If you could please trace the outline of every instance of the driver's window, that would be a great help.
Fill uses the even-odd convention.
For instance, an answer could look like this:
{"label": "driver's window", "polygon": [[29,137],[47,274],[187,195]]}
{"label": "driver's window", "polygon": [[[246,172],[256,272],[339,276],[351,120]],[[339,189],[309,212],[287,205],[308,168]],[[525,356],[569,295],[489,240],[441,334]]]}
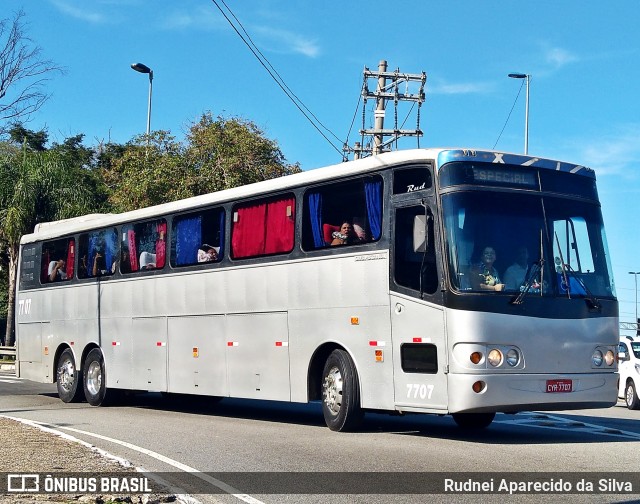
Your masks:
{"label": "driver's window", "polygon": [[427,226],[426,233],[427,245],[426,252],[415,252],[413,238],[413,228],[416,215],[425,216],[425,209],[422,205],[396,209],[395,224],[396,232],[394,246],[394,279],[398,285],[429,294],[434,294],[438,288],[438,278],[435,255],[434,236],[433,215],[427,208]]}

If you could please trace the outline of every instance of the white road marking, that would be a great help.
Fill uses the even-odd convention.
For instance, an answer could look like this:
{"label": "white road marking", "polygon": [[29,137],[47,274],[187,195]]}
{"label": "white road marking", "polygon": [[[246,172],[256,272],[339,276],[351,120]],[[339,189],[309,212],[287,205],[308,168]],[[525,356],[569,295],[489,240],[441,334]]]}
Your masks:
{"label": "white road marking", "polygon": [[640,440],[640,433],[629,431],[625,431],[615,428],[611,428],[574,419],[569,419],[554,415],[542,412],[538,413],[520,413],[514,416],[506,415],[506,420],[497,420],[496,423],[521,425],[525,426],[550,429],[578,432],[582,432],[606,436],[630,438]]}
{"label": "white road marking", "polygon": [[263,502],[249,495],[240,493],[238,490],[229,485],[198,470],[180,462],[148,449],[123,441],[105,436],[73,428],[40,422],[33,422],[46,427],[65,430],[111,442],[149,456],[176,468],[183,471],[191,473],[191,475],[196,477],[249,504],[264,504]]}

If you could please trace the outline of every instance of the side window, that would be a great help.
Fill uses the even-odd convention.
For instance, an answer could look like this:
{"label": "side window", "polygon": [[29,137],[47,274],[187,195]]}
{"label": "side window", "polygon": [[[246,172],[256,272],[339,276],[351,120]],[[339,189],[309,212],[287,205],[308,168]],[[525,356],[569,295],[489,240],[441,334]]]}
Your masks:
{"label": "side window", "polygon": [[58,282],[72,279],[74,274],[75,248],[75,238],[65,238],[59,240],[44,242],[42,248],[41,273],[41,283]]}
{"label": "side window", "polygon": [[402,168],[394,171],[393,178],[393,194],[402,194],[429,189],[432,185],[432,178],[431,173],[428,167],[423,166],[421,167]]}
{"label": "side window", "polygon": [[200,263],[220,261],[223,257],[224,249],[224,227],[225,213],[223,209],[209,209],[174,217],[172,223],[171,246],[171,266],[175,267],[192,265]]}
{"label": "side window", "polygon": [[413,206],[404,208],[400,208],[396,211],[395,224],[394,261],[394,275],[395,281],[398,285],[433,295],[438,290],[438,278],[435,254],[433,216],[430,209],[427,209],[426,230],[426,237],[428,246],[425,252],[414,250],[414,241],[413,228],[417,216],[425,217],[425,209],[421,206]]}
{"label": "side window", "polygon": [[112,275],[116,271],[118,260],[118,246],[117,231],[114,229],[107,229],[81,234],[79,238],[78,269],[78,278],[85,278]]}
{"label": "side window", "polygon": [[156,220],[125,225],[122,227],[121,240],[121,252],[120,269],[122,273],[129,273],[142,270],[161,269],[165,266],[166,248],[166,234],[167,226],[165,218]]}
{"label": "side window", "polygon": [[307,191],[304,198],[304,207],[302,237],[302,245],[305,250],[313,250],[331,246],[344,245],[357,245],[379,240],[382,232],[382,217],[383,185],[382,180],[378,175],[362,179],[327,185]]}
{"label": "side window", "polygon": [[294,246],[295,226],[295,196],[288,194],[274,199],[253,201],[249,203],[238,205],[233,208],[233,218],[231,238],[231,255],[233,259],[245,258],[291,252]]}

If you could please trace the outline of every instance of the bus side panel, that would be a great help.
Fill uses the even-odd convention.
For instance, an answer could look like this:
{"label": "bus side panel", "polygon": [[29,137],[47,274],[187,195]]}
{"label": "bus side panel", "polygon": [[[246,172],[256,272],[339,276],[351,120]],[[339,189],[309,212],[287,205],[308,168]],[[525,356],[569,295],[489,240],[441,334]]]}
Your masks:
{"label": "bus side panel", "polygon": [[[310,362],[318,348],[325,343],[344,348],[349,352],[356,366],[361,390],[361,404],[364,408],[393,410],[393,380],[390,331],[388,276],[388,251],[377,251],[364,254],[338,255],[293,263],[289,267],[289,291],[293,308],[289,310],[289,318],[291,341],[291,401],[308,402],[307,384]],[[375,361],[376,342],[382,344],[383,356],[382,361]]]}
{"label": "bus side panel", "polygon": [[191,316],[189,317],[169,317],[168,322],[168,351],[169,373],[168,392],[178,393],[195,394],[218,396],[229,396],[227,377],[225,329],[225,316]]}
{"label": "bus side panel", "polygon": [[135,358],[136,366],[132,368],[134,388],[142,390],[155,391],[167,391],[167,317],[150,317],[148,318],[133,318],[131,328],[132,340],[131,351]]}
{"label": "bus side panel", "polygon": [[42,337],[43,332],[48,332],[49,323],[32,322],[34,323],[19,323],[17,328],[18,330],[19,338],[17,338],[18,350],[20,361],[20,377],[31,380],[41,382],[47,382],[51,381],[49,373],[45,371],[45,365],[42,361],[43,352]]}
{"label": "bus side panel", "polygon": [[289,358],[289,342],[287,318],[286,312],[271,313],[240,314],[227,316],[226,334],[227,338],[227,357],[229,389],[231,397],[251,398],[286,401],[290,401]]}
{"label": "bus side panel", "polygon": [[134,361],[132,351],[132,323],[130,318],[119,318],[102,318],[101,322],[102,346],[103,355],[105,360],[106,376],[107,381],[106,386],[111,388],[134,389]]}

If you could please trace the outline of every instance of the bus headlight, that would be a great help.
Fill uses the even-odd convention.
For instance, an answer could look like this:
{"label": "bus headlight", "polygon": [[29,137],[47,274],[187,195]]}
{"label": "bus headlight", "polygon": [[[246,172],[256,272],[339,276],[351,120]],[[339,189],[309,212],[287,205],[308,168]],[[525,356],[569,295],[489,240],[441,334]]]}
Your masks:
{"label": "bus headlight", "polygon": [[592,361],[594,366],[599,367],[602,365],[603,361],[603,355],[601,351],[599,350],[595,350],[592,356]]}
{"label": "bus headlight", "polygon": [[507,352],[506,357],[506,363],[512,367],[516,367],[520,360],[520,357],[518,351],[514,349],[511,349]]}
{"label": "bus headlight", "polygon": [[502,364],[503,359],[503,355],[501,351],[497,349],[493,348],[489,353],[487,359],[490,364],[495,367],[500,366],[498,365]]}
{"label": "bus headlight", "polygon": [[612,350],[608,350],[605,355],[604,358],[605,362],[607,366],[612,366],[615,361],[615,356],[613,351]]}

